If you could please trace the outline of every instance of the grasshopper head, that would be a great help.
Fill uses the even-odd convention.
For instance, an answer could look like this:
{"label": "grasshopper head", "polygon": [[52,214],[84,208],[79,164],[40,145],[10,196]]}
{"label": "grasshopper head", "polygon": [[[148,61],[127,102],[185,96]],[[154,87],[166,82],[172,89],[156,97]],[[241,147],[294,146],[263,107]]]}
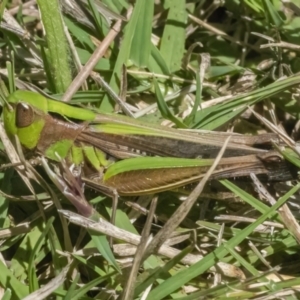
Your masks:
{"label": "grasshopper head", "polygon": [[45,123],[43,119],[43,115],[47,113],[47,99],[40,95],[29,91],[17,91],[10,95],[8,99],[8,104],[4,106],[3,113],[3,119],[6,132],[11,138],[13,135],[17,135],[21,143],[25,148],[30,149],[34,149],[39,141],[40,135]]}

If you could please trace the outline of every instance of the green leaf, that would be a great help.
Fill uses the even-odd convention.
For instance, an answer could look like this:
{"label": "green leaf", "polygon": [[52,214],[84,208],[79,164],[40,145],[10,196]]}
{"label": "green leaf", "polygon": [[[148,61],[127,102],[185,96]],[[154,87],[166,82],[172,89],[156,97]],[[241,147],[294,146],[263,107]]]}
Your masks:
{"label": "green leaf", "polygon": [[211,130],[215,129],[227,123],[234,117],[238,115],[246,109],[247,107],[252,105],[267,98],[278,94],[298,84],[300,76],[299,75],[295,75],[290,77],[274,82],[266,86],[254,90],[250,92],[231,97],[230,100],[221,102],[221,103],[198,111],[195,117],[194,122],[190,125],[194,128],[200,128],[204,129]]}
{"label": "green leaf", "polygon": [[28,274],[29,288],[31,293],[37,290],[39,287],[37,276],[36,264],[35,263],[35,258],[40,251],[41,251],[41,247],[44,245],[46,236],[47,235],[54,220],[54,217],[51,217],[47,222],[45,228],[35,244],[28,261]]}
{"label": "green leaf", "polygon": [[176,264],[180,262],[184,257],[192,251],[192,247],[187,247],[184,249],[177,255],[176,256],[161,267],[151,270],[152,271],[147,278],[143,278],[142,282],[136,287],[135,291],[135,295],[137,296],[141,293],[146,290],[146,288],[155,282],[158,278],[166,276],[171,269],[176,266]]}
{"label": "green leaf", "polygon": [[[88,230],[89,233],[95,245],[98,250],[108,262],[110,264],[120,273],[121,273],[121,271],[116,261],[112,251],[105,235],[101,234],[101,233],[90,230]],[[99,217],[98,213],[94,213],[96,214],[90,218],[94,220],[98,221]]]}
{"label": "green leaf", "polygon": [[[111,67],[111,63],[108,59],[104,58],[100,59],[94,68],[94,71],[110,71]],[[78,48],[76,48],[78,54],[81,62],[84,66],[90,58],[91,57],[91,53],[88,51],[84,49]],[[99,98],[98,99],[99,101]]]}
{"label": "green leaf", "polygon": [[22,299],[26,297],[29,293],[29,289],[27,285],[24,284],[15,277],[12,271],[7,266],[3,264],[2,260],[0,260],[0,270],[1,268],[0,277],[0,283],[2,287],[5,287],[5,289],[10,289],[13,297],[13,299]]}
{"label": "green leaf", "polygon": [[161,92],[160,88],[155,78],[154,77],[154,82],[155,90],[157,98],[157,103],[160,111],[163,117],[170,120],[176,124],[178,128],[185,128],[187,127],[183,122],[173,115],[169,108],[168,107]]}
{"label": "green leaf", "polygon": [[254,229],[272,215],[273,215],[275,211],[287,201],[291,194],[295,193],[300,187],[299,182],[292,190],[279,200],[276,204],[269,208],[267,212],[259,217],[256,221],[251,224],[244,229],[240,231],[240,233],[233,237],[228,241],[226,246],[221,246],[217,248],[212,252],[208,254],[202,259],[193,265],[179,272],[170,278],[166,280],[151,291],[148,295],[148,300],[158,300],[162,299],[173,292],[181,287],[190,280],[202,274],[209,268],[215,264],[216,258],[221,259],[228,254],[227,246],[233,248],[240,244],[246,238],[252,233]]}
{"label": "green leaf", "polygon": [[295,152],[290,149],[286,149],[281,152],[283,154],[284,158],[291,162],[291,163],[299,168],[300,168],[300,162],[299,155],[295,153]]}
{"label": "green leaf", "polygon": [[63,27],[59,4],[57,0],[47,1],[39,0],[37,1],[40,10],[43,23],[46,33],[47,44],[49,51],[49,55],[51,63],[51,68],[52,78],[55,84],[55,92],[62,92],[66,91],[72,80],[70,66],[68,51],[68,47]]}
{"label": "green leaf", "polygon": [[[122,66],[125,65],[130,57],[132,49],[136,47],[133,43],[134,36],[137,29],[137,25],[139,18],[139,12],[145,10],[147,5],[148,1],[142,0],[137,0],[133,11],[131,19],[125,27],[124,32],[124,37],[120,48],[118,52],[118,55],[113,71],[109,84],[112,89],[118,94],[119,90],[119,85],[121,74]],[[101,102],[100,109],[106,112],[112,111],[114,106],[110,99],[108,95],[106,95]],[[145,64],[145,61],[149,59],[151,49],[148,41],[144,38],[145,45],[146,53],[150,52],[149,53],[141,55],[143,64]],[[140,31],[138,33],[138,40],[141,38]],[[149,19],[149,14],[145,13]],[[137,54],[135,48],[134,53]],[[146,32],[146,39],[148,36]],[[146,55],[149,57],[146,59]],[[138,50],[141,51],[141,49]]]}
{"label": "green leaf", "polygon": [[11,289],[8,289],[8,287],[5,291],[5,292],[1,300],[10,300],[12,295],[12,293]]}
{"label": "green leaf", "polygon": [[[151,55],[148,63],[148,67],[150,71],[154,73],[161,74],[169,75],[170,73],[170,71],[164,59],[161,54],[161,53],[157,48],[157,47],[152,44],[151,45]],[[163,81],[165,80],[160,80]]]}
{"label": "green leaf", "polygon": [[151,39],[152,23],[154,8],[154,0],[137,0],[136,3],[135,8],[132,15],[130,23],[131,26],[128,26],[127,30],[133,32],[130,55],[129,57],[137,67],[144,67],[148,65],[151,49]]}
{"label": "green leaf", "polygon": [[71,21],[70,19],[65,17],[64,20],[71,34],[76,37],[76,39],[84,48],[88,48],[89,50],[94,51],[96,47],[95,46],[92,41],[91,38],[90,34],[89,34],[75,23],[72,19]]}
{"label": "green leaf", "polygon": [[[23,280],[28,278],[27,270],[29,269],[30,260],[24,260],[24,256],[30,258],[33,250],[35,246],[38,242],[40,238],[44,231],[45,224],[43,224],[41,219],[37,220],[40,221],[33,224],[37,225],[27,234],[25,236],[19,246],[11,262],[11,269],[14,273],[16,277],[23,279]],[[41,250],[35,258],[35,265],[44,258],[47,253],[43,251],[49,252],[49,248],[45,247],[42,252]]]}
{"label": "green leaf", "polygon": [[162,36],[160,49],[162,57],[164,58],[167,65],[171,73],[175,72],[180,70],[181,66],[181,62],[183,57],[184,52],[185,38],[186,33],[185,31],[187,19],[186,5],[186,1],[182,0],[173,0],[168,2],[169,6],[167,7],[169,10],[168,15],[164,29],[163,36]]}
{"label": "green leaf", "polygon": [[263,0],[263,5],[265,9],[266,15],[270,24],[278,28],[279,29],[284,23],[278,12],[277,12],[275,8],[271,2],[270,0]]}
{"label": "green leaf", "polygon": [[0,7],[0,22],[2,22],[3,14],[6,6],[8,2],[8,0],[3,0],[2,2],[1,0]]}

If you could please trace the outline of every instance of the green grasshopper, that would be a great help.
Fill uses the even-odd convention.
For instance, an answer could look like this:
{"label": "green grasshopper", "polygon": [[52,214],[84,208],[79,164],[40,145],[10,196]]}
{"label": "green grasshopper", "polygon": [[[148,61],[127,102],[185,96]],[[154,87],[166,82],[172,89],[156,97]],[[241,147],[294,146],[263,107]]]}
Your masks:
{"label": "green grasshopper", "polygon": [[65,159],[68,163],[83,167],[86,182],[92,187],[103,186],[114,189],[121,195],[134,195],[149,194],[169,190],[198,181],[210,167],[228,135],[232,136],[224,155],[213,174],[212,179],[230,178],[249,175],[251,173],[262,174],[270,180],[288,180],[294,177],[288,165],[272,148],[272,142],[280,142],[276,134],[271,133],[255,136],[249,136],[231,133],[216,132],[195,130],[181,130],[145,123],[123,116],[112,114],[100,114],[93,111],[46,98],[39,94],[27,91],[17,91],[9,96],[8,101],[3,110],[3,117],[5,128],[9,136],[16,135],[25,149],[36,154],[44,156],[53,161],[58,161],[58,157]]}

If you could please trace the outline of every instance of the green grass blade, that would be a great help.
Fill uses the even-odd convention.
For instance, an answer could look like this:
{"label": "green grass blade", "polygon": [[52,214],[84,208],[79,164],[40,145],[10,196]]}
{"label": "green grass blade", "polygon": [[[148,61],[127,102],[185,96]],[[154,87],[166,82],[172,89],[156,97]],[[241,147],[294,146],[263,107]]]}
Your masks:
{"label": "green grass blade", "polygon": [[8,2],[8,0],[3,0],[0,4],[0,23],[2,20],[4,11]]}
{"label": "green grass blade", "polygon": [[[120,48],[118,54],[115,64],[113,72],[109,84],[110,86],[117,94],[119,90],[119,82],[121,75],[122,66],[126,64],[128,60],[131,56],[132,50],[136,57],[137,53],[136,45],[133,44],[133,40],[139,41],[141,37],[140,29],[136,31],[140,17],[139,15],[141,11],[144,11],[144,15],[147,16],[147,21],[150,17],[150,14],[147,13],[147,7],[148,1],[141,0],[137,0],[134,7],[131,18],[128,23],[125,27],[124,32],[124,37]],[[104,111],[112,111],[113,107],[112,103],[110,101],[107,95],[103,98],[100,109]],[[149,46],[149,42],[146,40],[145,45],[146,55],[144,53],[142,60],[143,64],[149,59],[149,55],[150,51]],[[149,21],[148,20],[146,30],[150,29],[149,28]],[[145,33],[147,38],[148,34],[149,35],[147,30]],[[138,32],[137,37],[136,36],[136,32]],[[140,22],[144,22],[141,19]],[[148,52],[148,58],[146,58]],[[141,49],[138,50],[141,51]]]}
{"label": "green grass blade", "polygon": [[[246,192],[238,187],[228,180],[220,180],[220,181],[224,186],[237,195],[244,201],[251,205],[252,207],[262,213],[262,214],[267,212],[269,208],[266,204],[262,203],[262,202]],[[280,221],[280,217],[279,219],[277,215],[277,221]],[[277,213],[273,216],[276,217]]]}
{"label": "green grass blade", "polygon": [[151,38],[152,22],[154,10],[154,0],[150,0],[144,1],[137,1],[131,19],[131,25],[130,30],[128,27],[128,31],[133,31],[134,33],[132,37],[131,49],[130,52],[129,59],[131,59],[136,66],[140,67],[144,67],[148,65],[151,49]]}
{"label": "green grass blade", "polygon": [[285,159],[286,159],[291,162],[291,163],[299,168],[300,168],[300,162],[299,155],[295,153],[295,152],[290,149],[285,149],[285,150],[281,152]]}
{"label": "green grass blade", "polygon": [[[8,73],[9,90],[9,92],[10,94],[14,92],[16,89],[15,85],[14,72],[15,70],[14,66],[14,62],[10,63],[11,62],[7,62],[6,65]],[[13,51],[12,53],[12,57],[14,57]]]}
{"label": "green grass blade", "polygon": [[277,11],[273,5],[271,1],[267,0],[263,0],[262,3],[264,7],[266,14],[267,17],[268,15],[268,20],[271,26],[276,26],[274,27],[280,28],[283,24],[284,23],[282,19]]}
{"label": "green grass blade", "polygon": [[190,125],[194,128],[200,128],[210,130],[212,130],[225,124],[234,117],[244,111],[247,107],[252,105],[267,98],[272,97],[298,84],[300,77],[299,75],[295,75],[272,83],[266,86],[238,96],[233,96],[230,100],[220,104],[200,110],[196,115],[194,122]]}
{"label": "green grass blade", "polygon": [[105,276],[99,276],[85,284],[80,288],[75,291],[72,295],[72,300],[90,299],[92,298],[83,298],[91,289],[96,287],[102,283],[110,279],[112,274],[109,274]]}
{"label": "green grass blade", "polygon": [[74,294],[75,296],[77,292],[76,291],[77,284],[79,283],[80,275],[81,274],[77,274],[73,281],[72,282],[71,286],[69,287],[67,292],[63,300],[70,300],[74,299]]}
{"label": "green grass blade", "polygon": [[161,112],[163,117],[170,120],[176,124],[178,128],[186,128],[186,126],[183,122],[173,115],[169,108],[168,108],[167,104],[164,99],[159,86],[156,79],[154,77],[154,83],[158,106]]}
{"label": "green grass blade", "polygon": [[94,232],[90,230],[88,230],[89,233],[96,247],[103,256],[108,262],[110,264],[120,273],[121,273],[121,271],[116,261],[109,244],[107,240],[106,236],[103,235],[96,232]]}
{"label": "green grass blade", "polygon": [[193,108],[189,116],[184,120],[185,124],[186,124],[190,125],[191,123],[194,119],[199,107],[200,107],[201,100],[202,94],[202,84],[200,76],[201,69],[200,71],[201,65],[201,63],[197,69],[196,76],[196,95],[195,102],[193,106]]}
{"label": "green grass blade", "polygon": [[[269,208],[267,212],[263,214],[254,222],[241,231],[240,233],[232,238],[227,242],[227,246],[221,246],[211,253],[207,255],[201,260],[192,266],[183,271],[179,272],[171,278],[165,281],[160,285],[151,291],[148,296],[148,300],[158,300],[163,298],[179,288],[187,282],[195,277],[200,275],[204,272],[209,268],[215,264],[215,258],[221,259],[229,253],[226,247],[234,247],[241,243],[246,237],[252,233],[254,229],[268,218],[272,216],[278,208],[284,204],[288,199],[289,195],[287,193],[286,197],[282,197],[276,204]],[[299,183],[294,189],[293,187],[293,192],[297,191],[300,187]]]}
{"label": "green grass blade", "polygon": [[161,53],[158,49],[157,47],[152,44],[151,45],[151,54],[148,65],[149,70],[154,73],[161,74],[169,75],[170,73],[170,71]]}
{"label": "green grass blade", "polygon": [[184,51],[185,38],[186,33],[185,28],[187,20],[186,1],[182,0],[169,0],[165,2],[165,8],[168,9],[168,15],[164,29],[163,35],[161,41],[160,51],[162,56],[165,60],[167,66],[171,73],[179,71],[181,67],[181,62],[183,57]]}
{"label": "green grass blade", "polygon": [[145,290],[149,286],[154,283],[157,279],[166,276],[168,276],[168,272],[188,254],[192,251],[192,247],[188,247],[184,249],[177,255],[167,263],[163,266],[154,270],[147,278],[143,278],[143,281],[136,287],[135,292],[136,297]]}
{"label": "green grass blade", "polygon": [[91,12],[93,16],[93,19],[96,25],[98,32],[101,32],[106,35],[109,29],[108,25],[105,19],[102,15],[100,15],[95,6],[94,1],[88,0],[88,4]]}
{"label": "green grass blade", "polygon": [[55,84],[55,92],[62,93],[67,89],[71,82],[72,78],[70,69],[69,52],[67,43],[63,28],[62,17],[60,13],[60,9],[59,4],[57,0],[48,1],[38,0],[37,2],[41,11],[41,15],[46,34],[47,44],[49,51],[49,56],[50,60],[52,77]]}
{"label": "green grass blade", "polygon": [[12,291],[10,289],[6,289],[3,295],[2,300],[9,300],[13,298],[11,298],[12,296]]}
{"label": "green grass blade", "polygon": [[1,286],[11,290],[11,293],[13,298],[11,299],[22,299],[26,297],[29,293],[29,287],[20,280],[19,280],[15,277],[13,273],[7,266],[3,264],[2,259],[0,262],[0,270],[1,268],[0,277],[0,282]]}
{"label": "green grass blade", "polygon": [[31,293],[35,291],[39,288],[37,277],[35,261],[35,257],[40,251],[45,241],[46,236],[51,227],[54,220],[54,216],[47,221],[46,226],[42,233],[35,244],[30,255],[28,265],[28,274],[29,288]]}
{"label": "green grass blade", "polygon": [[[8,214],[9,204],[9,199],[8,199],[3,195],[1,193],[0,198],[0,205],[1,209],[0,216],[0,228],[4,228],[6,226],[4,226],[7,219],[8,218],[9,218]],[[0,185],[1,191],[2,191],[7,194],[11,194],[12,190],[11,191],[12,188],[11,181],[14,174],[14,170],[10,169],[4,173],[4,176]]]}

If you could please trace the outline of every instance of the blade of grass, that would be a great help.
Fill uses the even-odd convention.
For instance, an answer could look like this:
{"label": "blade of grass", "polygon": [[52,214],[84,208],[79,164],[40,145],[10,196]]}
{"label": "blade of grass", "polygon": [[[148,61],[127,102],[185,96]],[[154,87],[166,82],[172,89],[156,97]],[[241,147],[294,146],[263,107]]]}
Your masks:
{"label": "blade of grass", "polygon": [[45,228],[35,244],[30,255],[28,263],[28,277],[30,293],[38,289],[39,287],[37,277],[35,257],[40,251],[45,239],[47,234],[51,227],[54,220],[54,216],[47,221]]}
{"label": "blade of grass", "polygon": [[[118,94],[119,90],[119,82],[121,75],[122,66],[127,64],[127,60],[131,58],[138,63],[142,65],[146,65],[149,59],[149,55],[151,50],[150,32],[150,22],[152,19],[153,11],[153,7],[154,3],[153,0],[147,1],[141,0],[137,0],[136,2],[130,19],[124,30],[124,38],[121,45],[111,78],[109,84],[112,89]],[[113,107],[111,102],[108,96],[105,96],[102,101],[100,109],[104,111],[112,111]]]}
{"label": "blade of grass", "polygon": [[[233,248],[242,242],[247,236],[251,234],[254,229],[268,218],[272,216],[278,208],[282,206],[288,199],[291,193],[288,193],[278,201],[274,206],[270,207],[268,211],[260,216],[255,222],[248,226],[244,229],[237,235],[232,238],[228,241],[226,246],[221,246],[211,253],[205,256],[203,259],[192,266],[184,270],[179,272],[172,277],[163,282],[163,283],[151,291],[147,299],[152,300],[157,300],[162,299],[185,284],[195,277],[200,275],[204,272],[210,267],[215,264],[216,258],[221,259],[228,254],[228,250],[225,247],[229,247]],[[300,182],[289,192],[295,192],[300,189]]]}
{"label": "blade of grass", "polygon": [[164,99],[159,86],[156,79],[154,78],[153,78],[157,100],[158,106],[163,117],[173,122],[180,128],[186,128],[186,126],[183,122],[173,115],[173,114],[168,107]]}
{"label": "blade of grass", "polygon": [[187,2],[183,0],[169,0],[164,3],[165,8],[168,9],[168,14],[161,41],[160,52],[165,61],[167,66],[171,73],[179,71],[181,67],[181,62],[183,57],[186,34],[185,28],[187,21],[187,12],[185,8]]}
{"label": "blade of grass", "polygon": [[154,10],[154,0],[149,0],[147,1],[137,1],[135,8],[131,17],[131,27],[128,26],[128,30],[133,32],[130,50],[129,59],[131,59],[137,67],[144,67],[148,65],[151,49],[151,38],[152,22]]}
{"label": "blade of grass", "polygon": [[5,287],[6,289],[10,289],[13,297],[17,297],[14,299],[23,299],[28,295],[29,291],[29,287],[18,279],[15,276],[11,270],[0,260],[0,270],[1,268],[0,276],[0,280],[1,286]]}
{"label": "blade of grass", "polygon": [[71,73],[70,63],[69,58],[69,52],[67,43],[63,28],[62,18],[58,1],[56,0],[48,1],[38,0],[37,2],[40,10],[42,19],[46,34],[47,46],[49,50],[49,61],[51,65],[51,76],[53,79],[55,86],[55,92],[61,93],[66,91],[72,80]]}

